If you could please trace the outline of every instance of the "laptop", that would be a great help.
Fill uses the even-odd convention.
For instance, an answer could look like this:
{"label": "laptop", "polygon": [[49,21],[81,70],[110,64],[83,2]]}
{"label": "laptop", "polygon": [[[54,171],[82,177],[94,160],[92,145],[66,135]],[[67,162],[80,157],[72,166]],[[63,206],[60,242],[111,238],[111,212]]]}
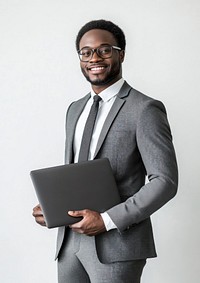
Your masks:
{"label": "laptop", "polygon": [[39,169],[31,171],[30,174],[37,196],[43,212],[47,227],[52,228],[62,226],[67,226],[81,220],[82,218],[76,218],[68,215],[68,211],[75,210],[89,209],[101,213],[118,204],[121,202],[119,194],[110,163],[107,158],[102,158],[84,162]]}

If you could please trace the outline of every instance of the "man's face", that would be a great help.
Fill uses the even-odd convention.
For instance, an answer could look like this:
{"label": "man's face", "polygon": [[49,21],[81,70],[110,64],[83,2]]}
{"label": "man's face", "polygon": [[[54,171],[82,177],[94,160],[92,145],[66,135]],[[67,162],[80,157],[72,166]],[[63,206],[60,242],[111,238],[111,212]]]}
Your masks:
{"label": "man's face", "polygon": [[[111,58],[103,59],[95,52],[92,58],[87,62],[80,62],[81,69],[83,74],[86,78],[92,85],[94,90],[99,90],[101,91],[111,85],[115,82],[120,79],[122,75],[121,64],[124,58],[124,51],[113,50],[112,56]],[[84,34],[80,41],[79,46],[81,50],[83,47],[87,47],[95,49],[103,45],[118,46],[113,34],[105,30],[95,29],[91,30]]]}

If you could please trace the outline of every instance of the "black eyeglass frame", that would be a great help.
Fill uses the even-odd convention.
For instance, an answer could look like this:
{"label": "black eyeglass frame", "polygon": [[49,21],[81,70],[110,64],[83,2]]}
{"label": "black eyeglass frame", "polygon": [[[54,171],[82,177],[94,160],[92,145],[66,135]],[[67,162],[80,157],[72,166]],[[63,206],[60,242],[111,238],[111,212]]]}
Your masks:
{"label": "black eyeglass frame", "polygon": [[[77,51],[77,52],[79,56],[80,61],[83,62],[89,62],[92,58],[95,52],[96,52],[99,57],[103,59],[107,59],[112,57],[113,53],[113,51],[112,53],[113,49],[120,51],[123,50],[119,47],[118,46],[106,45],[102,46],[104,45],[100,46],[96,48],[83,47],[83,48]],[[99,53],[99,49],[104,47],[110,47],[111,49],[111,55],[105,57],[101,57],[103,56]],[[89,58],[86,60],[82,60],[81,58],[81,54],[80,54],[83,49],[87,49],[91,50],[91,54]]]}

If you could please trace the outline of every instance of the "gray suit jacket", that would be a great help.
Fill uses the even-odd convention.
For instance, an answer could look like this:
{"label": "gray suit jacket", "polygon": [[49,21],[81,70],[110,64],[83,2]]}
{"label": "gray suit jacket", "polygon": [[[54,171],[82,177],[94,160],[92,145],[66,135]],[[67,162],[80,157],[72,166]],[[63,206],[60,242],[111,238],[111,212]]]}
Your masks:
{"label": "gray suit jacket", "polygon": [[[173,197],[174,197],[177,191],[178,176],[176,159],[170,130],[165,109],[162,103],[147,96],[133,89],[125,82],[120,91],[107,117],[98,141],[95,158],[101,158],[105,157],[109,158],[115,177],[121,197],[122,203],[106,211],[118,228],[101,234],[95,237],[97,253],[101,262],[106,263],[138,259],[142,259],[156,256],[155,246],[154,243],[150,215],[156,211]],[[76,123],[90,96],[90,93],[81,99],[71,104],[67,112],[66,125],[66,163],[73,163],[73,140]],[[64,227],[60,227],[58,232],[57,249],[57,257],[61,248],[64,236],[68,229]],[[149,182],[145,185],[145,176],[148,176]]]}

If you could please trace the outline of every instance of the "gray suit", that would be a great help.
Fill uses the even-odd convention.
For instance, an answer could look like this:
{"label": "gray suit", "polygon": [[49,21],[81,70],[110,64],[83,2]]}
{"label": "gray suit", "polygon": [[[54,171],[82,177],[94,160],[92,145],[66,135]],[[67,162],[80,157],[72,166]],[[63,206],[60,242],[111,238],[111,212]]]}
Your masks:
{"label": "gray suit", "polygon": [[[173,197],[175,196],[177,189],[177,164],[170,130],[165,109],[162,103],[147,96],[133,89],[125,82],[117,96],[103,127],[96,149],[95,158],[99,158],[108,157],[110,161],[117,183],[121,197],[122,203],[112,208],[107,211],[109,215],[118,228],[101,234],[95,237],[97,253],[100,261],[104,263],[109,263],[119,261],[126,261],[138,259],[144,259],[156,256],[151,224],[150,215],[157,210]],[[67,112],[66,127],[66,163],[73,163],[73,139],[76,123],[90,95],[90,93],[81,99],[71,104]],[[65,232],[67,233],[68,228],[62,227],[59,228],[57,246],[57,257],[62,246]],[[149,182],[145,185],[145,176],[148,176]]]}

